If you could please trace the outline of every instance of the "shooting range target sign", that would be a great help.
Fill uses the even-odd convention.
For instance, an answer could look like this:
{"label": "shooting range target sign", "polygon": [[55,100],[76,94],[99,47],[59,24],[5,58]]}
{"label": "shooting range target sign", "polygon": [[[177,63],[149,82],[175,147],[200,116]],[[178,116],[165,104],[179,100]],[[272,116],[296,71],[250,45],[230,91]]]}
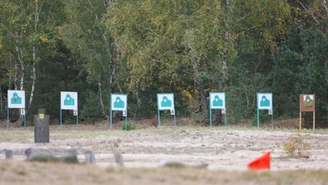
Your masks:
{"label": "shooting range target sign", "polygon": [[15,90],[8,90],[8,108],[14,108],[25,109],[25,91]]}

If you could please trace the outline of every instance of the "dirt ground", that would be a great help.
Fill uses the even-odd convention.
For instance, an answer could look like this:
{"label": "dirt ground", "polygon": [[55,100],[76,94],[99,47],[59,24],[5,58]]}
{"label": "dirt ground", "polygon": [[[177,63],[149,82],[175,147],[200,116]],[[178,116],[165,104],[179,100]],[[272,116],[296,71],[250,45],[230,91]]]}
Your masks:
{"label": "dirt ground", "polygon": [[[104,122],[94,125],[80,124],[78,128],[74,125],[64,125],[61,131],[59,125],[50,125],[50,143],[34,143],[34,135],[32,126],[24,128],[11,125],[10,130],[3,126],[0,132],[0,184],[35,184],[36,180],[41,184],[148,184],[250,184],[328,184],[328,130],[305,130],[300,133],[295,129],[279,129],[265,128],[221,126],[212,128],[200,126],[188,125],[174,127],[165,121],[161,129],[150,127],[150,123],[139,124],[136,130],[122,132],[120,124],[115,124],[110,132],[108,123]],[[24,151],[28,148],[41,151],[47,151],[55,155],[59,155],[72,148],[76,149],[79,153],[78,157],[80,162],[84,161],[84,152],[88,150],[94,151],[96,159],[96,165],[71,165],[65,164],[31,163],[25,161]],[[304,136],[304,142],[308,143],[310,147],[306,156],[300,157],[287,156],[284,152],[283,147],[290,137],[299,133]],[[264,153],[271,152],[271,169],[263,172],[255,172],[247,169],[247,164]],[[159,161],[172,159],[188,164],[198,164],[203,163],[208,164],[208,169],[176,168],[159,168]],[[122,154],[124,161],[124,168],[117,167],[113,155],[113,148]],[[4,160],[4,153],[5,149],[14,151],[14,160]]]}

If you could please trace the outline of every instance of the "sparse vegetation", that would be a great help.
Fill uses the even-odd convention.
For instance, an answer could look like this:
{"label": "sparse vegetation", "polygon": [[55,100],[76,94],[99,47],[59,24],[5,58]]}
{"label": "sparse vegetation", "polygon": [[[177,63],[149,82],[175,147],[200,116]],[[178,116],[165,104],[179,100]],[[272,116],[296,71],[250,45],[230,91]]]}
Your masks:
{"label": "sparse vegetation", "polygon": [[283,150],[286,155],[292,157],[303,157],[308,158],[310,153],[309,154],[310,144],[305,140],[310,139],[310,136],[308,134],[304,135],[306,134],[296,133],[298,134],[291,135],[288,139],[283,145]]}
{"label": "sparse vegetation", "polygon": [[125,121],[122,125],[122,130],[130,131],[131,130],[136,130],[136,125],[126,122]]}

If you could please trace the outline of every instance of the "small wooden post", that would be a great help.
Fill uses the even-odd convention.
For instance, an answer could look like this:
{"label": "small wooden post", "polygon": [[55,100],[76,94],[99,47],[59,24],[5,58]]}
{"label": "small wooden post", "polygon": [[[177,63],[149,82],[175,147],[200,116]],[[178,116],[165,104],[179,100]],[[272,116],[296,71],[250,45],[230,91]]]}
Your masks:
{"label": "small wooden post", "polygon": [[300,111],[299,116],[299,130],[301,130],[302,124],[302,111]]}
{"label": "small wooden post", "polygon": [[315,130],[315,111],[313,111],[313,130]]}

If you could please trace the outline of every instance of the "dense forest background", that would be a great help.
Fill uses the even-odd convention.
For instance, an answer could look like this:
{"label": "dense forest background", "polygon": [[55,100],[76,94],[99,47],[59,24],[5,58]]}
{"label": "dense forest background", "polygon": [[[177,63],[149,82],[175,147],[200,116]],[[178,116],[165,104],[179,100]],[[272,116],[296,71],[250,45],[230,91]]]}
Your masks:
{"label": "dense forest background", "polygon": [[[156,92],[175,92],[176,113],[178,117],[188,116],[203,121],[208,121],[208,94],[213,91],[226,92],[227,104],[227,116],[229,124],[237,124],[243,119],[256,120],[256,92],[273,92],[274,119],[298,118],[299,114],[299,94],[312,93],[316,95],[316,120],[318,126],[328,127],[328,6],[326,0],[47,0],[0,0],[0,118],[6,119],[7,105],[7,90],[26,90],[26,110],[29,120],[42,106],[52,119],[59,119],[60,107],[60,91],[73,91],[79,94],[79,112],[81,120],[92,121],[108,119],[109,113],[109,99],[111,93],[128,94],[128,113],[130,119],[152,118],[157,111]],[[64,110],[64,118],[67,123],[74,119],[71,112]],[[18,110],[12,110],[11,119],[19,118]],[[312,114],[305,114],[305,119],[312,123]],[[262,110],[263,122],[270,118]],[[216,112],[216,121],[220,121],[220,114]]]}

